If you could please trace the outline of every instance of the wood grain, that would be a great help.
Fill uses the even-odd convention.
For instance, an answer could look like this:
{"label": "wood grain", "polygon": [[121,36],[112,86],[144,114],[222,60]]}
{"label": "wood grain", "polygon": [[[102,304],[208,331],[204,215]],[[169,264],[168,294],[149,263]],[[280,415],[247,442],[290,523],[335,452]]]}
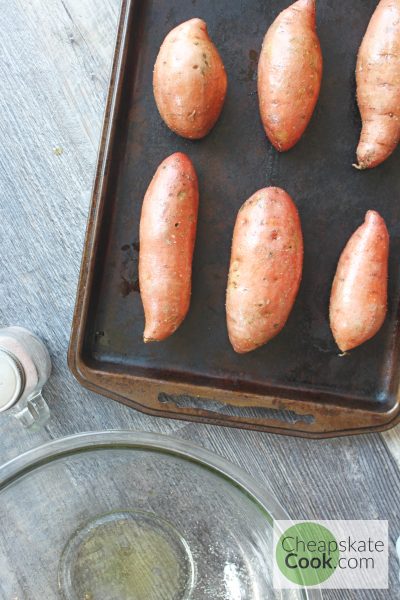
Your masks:
{"label": "wood grain", "polygon": [[398,426],[393,429],[389,431],[382,434],[383,439],[384,439],[389,451],[394,459],[397,463],[400,468],[400,426]]}
{"label": "wood grain", "polygon": [[[2,32],[0,39],[0,137],[1,141],[0,156],[0,325],[19,324],[32,329],[48,343],[55,369],[45,392],[53,416],[46,429],[36,433],[27,433],[7,415],[0,416],[0,463],[50,439],[88,430],[119,429],[154,431],[186,438],[219,453],[244,468],[269,487],[293,518],[389,518],[392,547],[389,591],[327,592],[323,597],[335,600],[353,598],[359,600],[392,599],[399,596],[398,567],[394,544],[400,533],[400,428],[386,434],[318,441],[303,440],[154,418],[136,412],[81,388],[67,370],[66,356],[91,186],[93,178],[119,7],[119,0],[10,0],[2,3]],[[40,600],[31,590],[16,587],[18,600]],[[14,566],[2,558],[0,572],[13,572]],[[0,578],[0,598],[11,600],[2,593]],[[57,599],[49,592],[46,600]]]}

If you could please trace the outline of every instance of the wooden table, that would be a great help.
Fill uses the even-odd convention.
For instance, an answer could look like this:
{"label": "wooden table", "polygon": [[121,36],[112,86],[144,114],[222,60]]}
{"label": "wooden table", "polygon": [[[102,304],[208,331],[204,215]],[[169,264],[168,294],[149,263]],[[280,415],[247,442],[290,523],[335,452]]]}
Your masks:
{"label": "wooden table", "polygon": [[305,440],[159,419],[146,416],[82,389],[67,370],[66,355],[85,228],[119,8],[119,0],[10,0],[2,3],[1,19],[0,104],[0,242],[1,246],[0,295],[0,325],[18,324],[32,329],[44,339],[52,355],[54,371],[45,393],[52,412],[51,422],[39,433],[26,433],[14,420],[3,414],[0,419],[0,463],[48,440],[83,431],[117,429],[155,431],[191,440],[220,454],[241,466],[270,488],[293,518],[389,519],[390,523],[391,548],[390,591],[327,592],[324,597],[334,599],[392,599],[400,597],[399,566],[394,545],[400,534],[400,428],[389,433],[320,441]]}

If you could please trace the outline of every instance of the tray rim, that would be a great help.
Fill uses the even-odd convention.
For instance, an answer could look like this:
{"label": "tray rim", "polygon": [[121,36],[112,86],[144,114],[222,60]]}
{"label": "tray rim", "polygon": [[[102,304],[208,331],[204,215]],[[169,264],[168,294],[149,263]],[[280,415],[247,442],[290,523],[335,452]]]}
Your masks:
{"label": "tray rim", "polygon": [[[400,422],[400,389],[393,407],[385,412],[339,406],[315,400],[309,401],[233,391],[199,385],[97,370],[85,362],[83,354],[84,334],[87,326],[90,292],[92,288],[94,267],[99,240],[102,210],[104,202],[107,174],[110,164],[108,159],[115,132],[118,103],[122,93],[122,82],[127,51],[127,34],[136,0],[122,0],[116,42],[97,160],[80,270],[68,355],[68,365],[72,373],[82,386],[150,415],[269,432],[312,438],[323,438],[359,434],[390,429]],[[316,420],[312,423],[296,422],[290,423],[272,418],[260,419],[228,416],[199,409],[174,407],[167,410],[158,397],[160,393],[166,393],[167,389],[171,399],[187,396],[208,399],[233,406],[248,406],[290,412],[301,416],[310,415]],[[137,398],[140,393],[145,399],[142,404]]]}

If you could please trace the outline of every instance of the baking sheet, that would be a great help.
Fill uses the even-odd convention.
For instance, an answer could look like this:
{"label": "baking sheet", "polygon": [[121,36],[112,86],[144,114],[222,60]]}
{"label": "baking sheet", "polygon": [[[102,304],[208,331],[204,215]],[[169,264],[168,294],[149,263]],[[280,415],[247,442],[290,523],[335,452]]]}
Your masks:
{"label": "baking sheet", "polygon": [[[107,172],[94,197],[95,210],[89,231],[71,349],[96,372],[120,373],[131,379],[140,378],[199,386],[203,389],[232,391],[232,404],[239,395],[260,397],[290,399],[300,403],[317,401],[333,407],[391,415],[397,410],[399,336],[398,321],[400,266],[400,152],[395,153],[384,165],[368,172],[357,172],[352,166],[361,125],[355,98],[355,67],[357,50],[376,4],[375,0],[340,3],[327,0],[318,2],[317,20],[324,60],[324,73],[320,100],[307,132],[298,145],[288,153],[278,154],[266,138],[259,119],[256,76],[258,56],[265,31],[278,13],[290,4],[286,1],[194,0],[190,2],[151,0],[140,2],[125,2],[125,24],[120,33],[119,65],[114,66],[114,75],[120,76],[115,111],[109,110],[112,132],[110,146],[106,148]],[[225,297],[232,231],[239,207],[256,189],[275,184],[287,190],[297,204],[302,222],[305,247],[303,282],[292,314],[282,334],[262,348],[248,355],[236,355],[230,346],[225,323]],[[194,162],[200,181],[200,211],[193,272],[193,292],[190,313],[176,334],[164,343],[144,345],[142,338],[144,319],[138,284],[139,219],[143,197],[156,168],[163,159],[177,150],[187,153]],[[152,71],[160,44],[172,27],[194,16],[204,19],[225,63],[229,81],[227,101],[219,122],[208,137],[198,142],[185,141],[168,130],[158,115],[152,92]],[[391,236],[389,311],[384,327],[374,339],[342,358],[330,333],[328,317],[329,294],[338,259],[350,235],[362,223],[367,209],[377,209],[385,219]]]}

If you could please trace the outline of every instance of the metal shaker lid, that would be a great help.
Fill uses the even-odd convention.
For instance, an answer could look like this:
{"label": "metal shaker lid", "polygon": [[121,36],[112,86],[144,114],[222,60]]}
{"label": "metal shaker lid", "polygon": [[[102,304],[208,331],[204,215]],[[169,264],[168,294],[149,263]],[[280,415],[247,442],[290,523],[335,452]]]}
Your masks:
{"label": "metal shaker lid", "polygon": [[21,395],[24,385],[24,376],[23,369],[18,360],[15,356],[4,349],[0,348],[0,412],[7,410],[17,402]]}

